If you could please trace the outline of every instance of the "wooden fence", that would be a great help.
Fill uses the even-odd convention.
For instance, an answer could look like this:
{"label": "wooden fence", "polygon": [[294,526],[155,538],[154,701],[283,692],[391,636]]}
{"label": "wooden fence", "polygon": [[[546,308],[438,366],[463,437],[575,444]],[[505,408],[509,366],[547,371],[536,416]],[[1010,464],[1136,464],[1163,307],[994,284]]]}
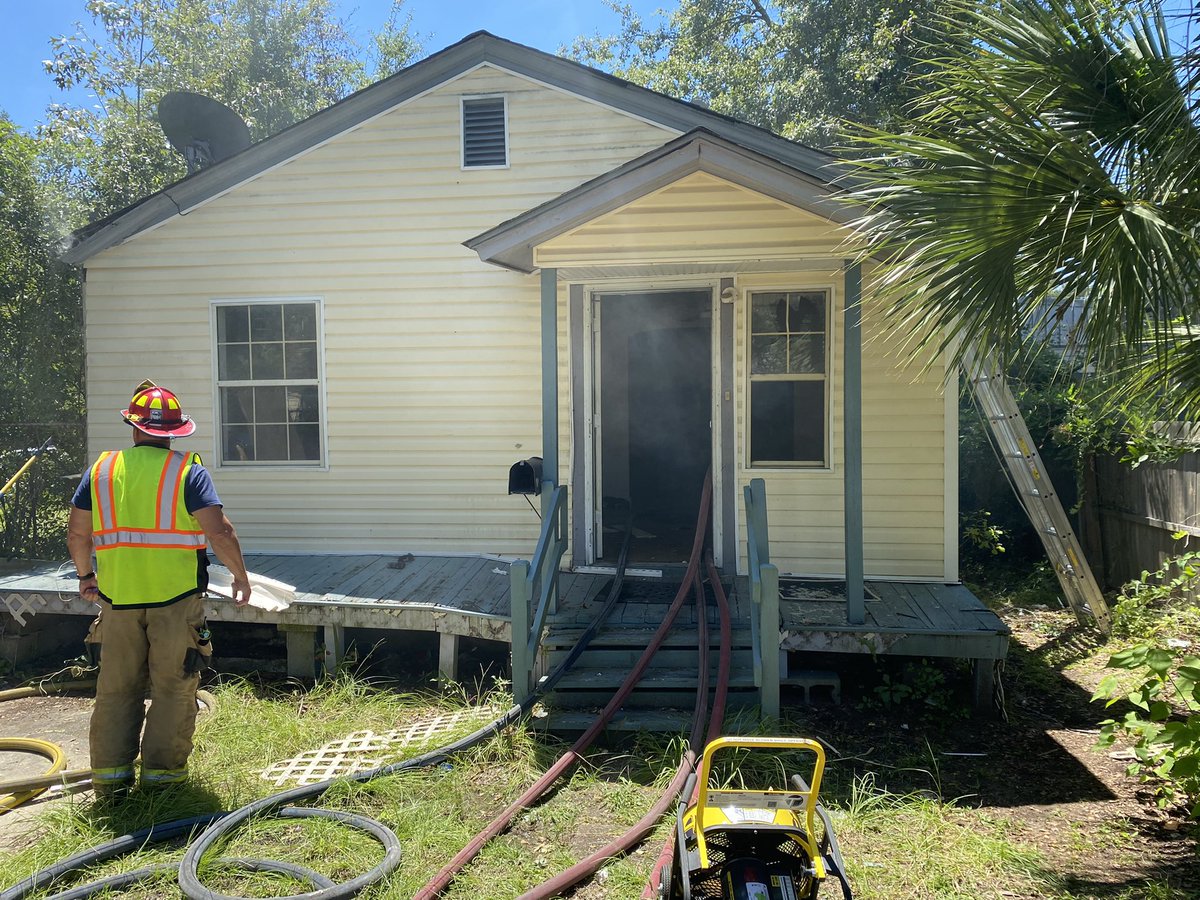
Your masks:
{"label": "wooden fence", "polygon": [[[1086,501],[1081,512],[1081,530],[1085,551],[1103,585],[1114,589],[1145,571],[1154,571],[1167,558],[1188,549],[1200,548],[1200,451],[1193,451],[1170,463],[1144,463],[1135,469],[1110,457],[1097,457],[1084,485]],[[1200,434],[1200,426],[1192,425],[1189,436],[1194,447]],[[1172,536],[1180,531],[1185,535],[1181,540]]]}

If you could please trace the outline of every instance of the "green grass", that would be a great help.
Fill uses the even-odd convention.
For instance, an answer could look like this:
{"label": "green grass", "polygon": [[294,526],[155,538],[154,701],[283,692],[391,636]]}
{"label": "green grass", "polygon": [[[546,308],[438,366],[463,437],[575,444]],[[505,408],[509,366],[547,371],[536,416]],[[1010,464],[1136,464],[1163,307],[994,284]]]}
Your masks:
{"label": "green grass", "polygon": [[921,794],[902,796],[877,789],[869,776],[856,782],[848,805],[835,811],[833,818],[852,881],[856,886],[855,896],[864,900],[890,900],[898,897],[967,900],[996,897],[1047,897],[1049,885],[1040,872],[1041,860],[1035,849],[1019,845],[1010,838],[1008,822]]}
{"label": "green grass", "polygon": [[[346,676],[304,690],[265,692],[240,681],[217,689],[217,710],[200,718],[190,784],[158,794],[138,794],[110,815],[102,814],[83,797],[53,807],[40,823],[43,836],[34,846],[0,862],[0,886],[8,886],[53,861],[126,831],[204,811],[233,808],[278,789],[257,774],[276,762],[358,730],[384,731],[465,706],[462,698],[395,693]],[[858,899],[962,900],[1005,897],[1080,900],[1093,895],[1073,892],[1046,868],[1037,848],[1018,842],[1013,824],[999,816],[938,799],[936,770],[928,777],[932,789],[913,794],[893,794],[866,777],[846,786],[833,778],[824,798],[833,816]],[[519,727],[441,766],[332,787],[315,806],[365,813],[394,829],[405,852],[398,871],[360,895],[367,900],[410,897],[495,815],[523,791],[565,747]],[[626,747],[593,752],[543,803],[518,815],[510,830],[490,844],[445,894],[451,900],[509,900],[597,849],[642,817],[678,765],[680,739],[645,735]],[[374,866],[381,853],[372,838],[329,821],[265,819],[246,824],[210,855],[250,856],[299,862],[339,881]],[[634,854],[605,866],[601,876],[578,892],[580,898],[637,898],[670,825],[668,821]],[[724,783],[782,787],[791,771],[811,772],[811,756],[799,754],[782,760],[752,755],[725,766],[718,776]],[[207,885],[224,892],[256,898],[307,891],[305,884],[279,875],[243,874],[209,863],[203,871]],[[97,867],[91,877],[180,858],[182,844],[135,854]],[[177,890],[166,877],[120,895],[132,898],[175,897]],[[1156,900],[1170,895],[1153,884],[1119,895],[1124,900]],[[465,733],[492,715],[482,710],[452,735],[437,735],[436,744]],[[1125,829],[1116,823],[1104,841],[1124,850]],[[803,733],[803,725],[785,722],[777,726],[785,733]],[[841,896],[835,885],[822,889],[822,898]],[[413,756],[428,747],[410,747],[402,753]]]}

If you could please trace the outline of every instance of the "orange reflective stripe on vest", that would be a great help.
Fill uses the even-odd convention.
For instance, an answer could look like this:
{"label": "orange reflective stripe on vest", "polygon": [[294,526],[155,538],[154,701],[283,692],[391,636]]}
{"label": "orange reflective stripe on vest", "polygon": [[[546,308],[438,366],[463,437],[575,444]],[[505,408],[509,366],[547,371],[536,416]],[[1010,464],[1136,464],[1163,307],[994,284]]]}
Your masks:
{"label": "orange reflective stripe on vest", "polygon": [[116,463],[117,454],[110,451],[104,451],[93,466],[91,476],[93,511],[94,521],[98,515],[100,531],[110,530],[116,527],[112,479],[112,470]]}

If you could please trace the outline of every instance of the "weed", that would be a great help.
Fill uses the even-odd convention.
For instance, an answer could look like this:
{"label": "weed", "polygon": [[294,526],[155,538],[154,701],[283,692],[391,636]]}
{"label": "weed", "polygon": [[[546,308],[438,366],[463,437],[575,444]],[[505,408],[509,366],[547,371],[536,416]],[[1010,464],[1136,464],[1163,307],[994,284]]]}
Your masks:
{"label": "weed", "polygon": [[1200,818],[1200,658],[1182,655],[1177,649],[1153,643],[1142,643],[1115,654],[1109,659],[1108,668],[1134,672],[1141,682],[1127,692],[1116,675],[1105,676],[1092,699],[1105,699],[1107,708],[1125,700],[1134,707],[1118,719],[1109,719],[1101,723],[1100,748],[1112,747],[1119,735],[1132,740],[1135,757],[1126,770],[1151,785],[1157,794],[1160,807],[1186,802],[1191,816]]}
{"label": "weed", "polygon": [[1143,571],[1140,578],[1131,581],[1123,587],[1113,613],[1113,633],[1123,637],[1137,636],[1148,638],[1200,633],[1200,551],[1186,551],[1165,561],[1155,572]]}
{"label": "weed", "polygon": [[860,701],[860,708],[867,710],[901,711],[918,717],[933,716],[941,718],[965,718],[969,710],[958,698],[941,665],[922,658],[917,660],[901,662],[898,672],[883,671],[871,694]]}

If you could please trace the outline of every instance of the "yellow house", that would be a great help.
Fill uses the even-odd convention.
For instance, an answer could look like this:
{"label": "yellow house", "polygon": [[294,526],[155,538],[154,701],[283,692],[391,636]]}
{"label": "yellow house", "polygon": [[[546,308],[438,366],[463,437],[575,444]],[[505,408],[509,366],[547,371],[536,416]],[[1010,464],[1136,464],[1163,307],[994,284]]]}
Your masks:
{"label": "yellow house", "polygon": [[488,34],[480,32],[79,233],[64,258],[86,268],[88,444],[92,452],[126,442],[118,410],[147,375],[174,389],[204,427],[182,446],[202,453],[247,549],[261,553],[528,556],[541,526],[525,499],[506,492],[510,465],[540,456],[546,483],[570,488],[564,569],[582,573],[612,570],[623,526],[632,526],[631,568],[666,571],[686,557],[706,470],[713,471],[712,553],[729,576],[747,573],[746,487],[759,478],[766,491],[771,561],[782,575],[846,580],[852,621],[864,578],[872,584],[951,585],[958,581],[956,383],[938,359],[908,364],[872,307],[859,305],[865,273],[849,259],[835,159],[761,129]]}

